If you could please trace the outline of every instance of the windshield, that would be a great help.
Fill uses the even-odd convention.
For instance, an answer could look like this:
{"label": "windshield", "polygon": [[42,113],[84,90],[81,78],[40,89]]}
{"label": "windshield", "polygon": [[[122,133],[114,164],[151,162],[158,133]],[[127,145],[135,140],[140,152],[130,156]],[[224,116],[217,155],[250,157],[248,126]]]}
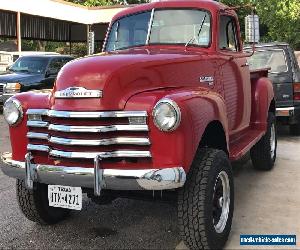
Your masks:
{"label": "windshield", "polygon": [[115,21],[111,28],[108,38],[105,51],[111,51],[129,48],[136,46],[142,46],[148,44],[171,44],[192,45],[208,47],[210,43],[210,16],[207,11],[203,11],[194,9],[166,9],[162,10],[156,10],[152,12],[149,11],[125,17]]}
{"label": "windshield", "polygon": [[259,50],[255,52],[253,56],[248,59],[249,65],[251,70],[253,70],[263,68],[271,68],[270,72],[273,73],[279,73],[288,71],[288,68],[286,63],[284,51],[282,49],[279,49],[275,50]]}
{"label": "windshield", "polygon": [[40,74],[41,73],[45,73],[48,62],[48,58],[34,57],[21,57],[8,69],[11,71],[15,72],[34,73]]}

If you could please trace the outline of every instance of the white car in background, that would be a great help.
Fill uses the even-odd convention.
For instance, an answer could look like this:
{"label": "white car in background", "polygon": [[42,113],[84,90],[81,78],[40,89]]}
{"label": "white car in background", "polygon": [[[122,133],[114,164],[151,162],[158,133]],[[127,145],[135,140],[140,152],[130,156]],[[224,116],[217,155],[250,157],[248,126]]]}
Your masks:
{"label": "white car in background", "polygon": [[59,55],[59,53],[54,52],[50,52],[32,51],[24,51],[20,52],[16,51],[14,52],[0,51],[0,73],[6,71],[8,67],[10,67],[19,57],[27,55]]}

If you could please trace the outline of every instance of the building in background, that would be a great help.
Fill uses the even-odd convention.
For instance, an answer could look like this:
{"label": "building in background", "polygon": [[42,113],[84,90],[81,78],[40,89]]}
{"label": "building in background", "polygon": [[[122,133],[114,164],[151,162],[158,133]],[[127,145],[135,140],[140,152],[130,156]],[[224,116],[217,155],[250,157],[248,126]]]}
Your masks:
{"label": "building in background", "polygon": [[[91,49],[93,41],[97,44],[97,48],[101,47],[104,40],[107,28],[113,16],[121,10],[130,7],[122,5],[105,7],[86,7],[59,0],[2,0],[0,3],[0,38],[7,38],[16,39],[17,50],[21,52],[21,39],[43,41],[66,42],[69,44],[71,53],[73,43],[90,43],[86,48],[90,48],[89,52],[94,53]],[[92,35],[93,39],[89,39]]]}

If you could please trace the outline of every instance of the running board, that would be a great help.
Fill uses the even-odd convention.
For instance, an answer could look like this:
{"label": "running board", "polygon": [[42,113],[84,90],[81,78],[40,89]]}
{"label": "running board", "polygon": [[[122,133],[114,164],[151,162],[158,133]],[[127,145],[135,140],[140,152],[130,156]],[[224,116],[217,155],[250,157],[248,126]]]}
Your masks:
{"label": "running board", "polygon": [[239,160],[241,158],[258,142],[265,133],[265,131],[261,130],[249,129],[251,130],[244,131],[239,137],[234,140],[231,140],[231,142],[229,146],[230,152],[230,160],[233,161]]}

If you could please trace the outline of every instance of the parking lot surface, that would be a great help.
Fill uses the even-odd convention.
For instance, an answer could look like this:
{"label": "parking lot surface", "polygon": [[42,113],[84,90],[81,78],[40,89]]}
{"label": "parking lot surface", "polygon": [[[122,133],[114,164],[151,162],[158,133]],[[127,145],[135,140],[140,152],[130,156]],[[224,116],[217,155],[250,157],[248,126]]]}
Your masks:
{"label": "parking lot surface", "polygon": [[[15,193],[15,180],[7,177],[0,171],[0,248],[32,248],[36,249],[67,248],[136,249],[176,249],[184,248],[178,236],[176,212],[176,206],[165,203],[159,203],[121,199],[117,199],[110,205],[98,206],[85,197],[82,212],[73,212],[70,218],[54,226],[41,226],[27,220],[18,209]],[[290,136],[286,128],[280,127],[279,132],[277,159],[275,167],[271,172],[262,172],[254,170],[251,165],[251,161],[245,161],[234,164],[235,186],[235,208],[232,230],[226,249],[241,249],[239,242],[240,234],[295,234],[300,238],[300,218],[299,214],[300,204],[300,137]],[[1,114],[0,116],[0,152],[10,151],[8,129]],[[300,248],[300,239],[296,245]]]}

